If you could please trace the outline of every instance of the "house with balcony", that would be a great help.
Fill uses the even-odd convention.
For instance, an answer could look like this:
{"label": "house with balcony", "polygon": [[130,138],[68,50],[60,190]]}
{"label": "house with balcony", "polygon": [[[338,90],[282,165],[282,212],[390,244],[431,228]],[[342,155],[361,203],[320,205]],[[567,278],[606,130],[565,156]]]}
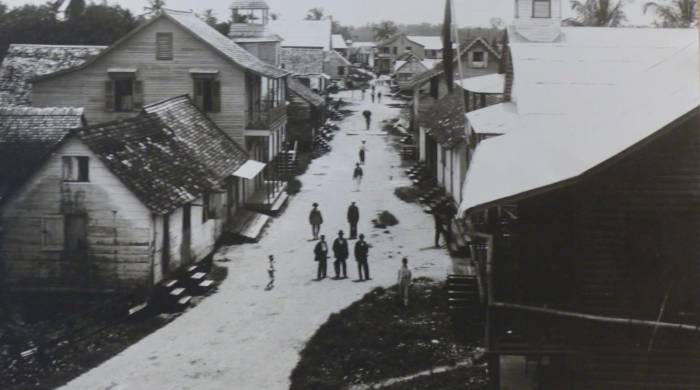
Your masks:
{"label": "house with balcony", "polygon": [[561,27],[561,1],[517,0],[516,18],[508,30],[508,64],[505,76],[504,103],[473,111],[469,123],[483,134],[502,134],[480,140],[464,182],[459,215],[464,219],[480,277],[486,314],[485,340],[492,388],[551,389],[633,389],[697,388],[700,384],[696,374],[698,297],[697,262],[698,242],[694,235],[700,220],[697,195],[700,124],[700,79],[698,73],[698,37],[696,29],[576,28]]}
{"label": "house with balcony", "polygon": [[285,82],[288,72],[258,58],[202,21],[194,13],[166,10],[148,20],[114,44],[78,66],[35,77],[32,81],[32,105],[39,107],[66,104],[84,108],[84,114],[89,123],[99,123],[136,116],[146,105],[181,95],[189,95],[196,106],[230,137],[244,147],[252,158],[268,165],[264,176],[249,190],[260,194],[257,200],[263,206],[269,206],[281,188],[275,166],[275,160],[283,145],[286,131]]}

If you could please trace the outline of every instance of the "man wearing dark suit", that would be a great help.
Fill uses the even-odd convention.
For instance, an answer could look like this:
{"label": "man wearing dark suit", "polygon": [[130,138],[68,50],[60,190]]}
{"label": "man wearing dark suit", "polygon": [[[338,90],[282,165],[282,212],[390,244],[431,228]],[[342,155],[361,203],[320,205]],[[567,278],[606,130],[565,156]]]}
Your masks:
{"label": "man wearing dark suit", "polygon": [[359,209],[353,201],[348,209],[347,214],[347,218],[350,225],[350,239],[357,239],[357,225],[359,221]]}
{"label": "man wearing dark suit", "polygon": [[[356,261],[358,264],[359,281],[367,280],[371,280],[369,273],[368,258],[369,246],[364,240],[364,235],[360,233],[359,237],[359,241],[355,245],[355,250],[354,252]],[[364,271],[364,278],[363,275],[363,269]]]}
{"label": "man wearing dark suit", "polygon": [[320,235],[320,241],[316,245],[314,249],[315,261],[318,262],[317,275],[317,279],[320,280],[326,278],[327,266],[328,245],[325,240],[325,235]]}
{"label": "man wearing dark suit", "polygon": [[347,270],[346,261],[349,255],[349,250],[347,240],[343,236],[344,234],[342,230],[338,234],[338,238],[336,238],[333,244],[333,250],[335,259],[334,265],[335,275],[335,279],[340,279],[342,273],[342,278],[347,278]]}

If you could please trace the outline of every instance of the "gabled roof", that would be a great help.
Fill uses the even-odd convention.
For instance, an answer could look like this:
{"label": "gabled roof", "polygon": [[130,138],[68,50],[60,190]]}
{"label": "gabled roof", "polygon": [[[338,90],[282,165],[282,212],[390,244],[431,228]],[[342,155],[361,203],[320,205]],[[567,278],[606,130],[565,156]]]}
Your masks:
{"label": "gabled roof", "polygon": [[287,70],[294,74],[298,75],[319,74],[323,73],[324,57],[324,52],[319,48],[308,48],[282,47],[280,50],[280,63]]}
{"label": "gabled roof", "polygon": [[344,64],[346,66],[352,66],[352,63],[347,59],[343,56],[334,50],[328,52],[326,56],[324,61],[326,62],[330,62],[332,58],[330,57],[332,57]]}
{"label": "gabled roof", "polygon": [[314,106],[319,107],[325,105],[325,100],[321,96],[317,94],[294,78],[287,78],[287,85],[290,91],[306,101],[310,104]]}
{"label": "gabled roof", "polygon": [[[412,41],[417,43],[424,47],[427,50],[442,50],[444,45],[443,44],[441,36],[426,36],[408,35],[407,38]],[[458,47],[456,43],[452,45],[454,48]]]}
{"label": "gabled roof", "polygon": [[467,91],[475,93],[486,94],[503,94],[504,90],[505,78],[504,74],[493,73],[488,75],[472,77],[461,80],[456,80],[455,84]]}
{"label": "gabled roof", "polygon": [[[441,61],[433,67],[428,69],[426,72],[416,75],[406,89],[412,89],[418,87],[427,82],[434,77],[444,74],[444,65],[443,61]],[[460,50],[460,57],[464,57],[472,49],[477,45],[483,45],[497,60],[501,60],[501,55],[494,50],[483,38],[478,37]],[[456,55],[453,63],[458,63],[459,59]]]}
{"label": "gabled roof", "polygon": [[383,41],[377,43],[375,47],[384,46],[391,44],[402,37],[420,46],[423,46],[418,42],[414,41],[411,39],[405,34],[398,34]]}
{"label": "gabled roof", "polygon": [[104,123],[75,130],[72,134],[88,146],[91,150],[132,192],[140,200],[154,213],[161,215],[167,214],[175,209],[196,199],[209,190],[216,189],[219,182],[218,176],[204,164],[198,161],[160,118],[153,114],[143,114],[136,117]]}
{"label": "gabled roof", "polygon": [[280,36],[283,40],[280,46],[284,47],[321,48],[326,51],[331,49],[331,39],[332,31],[331,20],[310,20],[288,21],[277,20],[271,22],[268,26],[269,31]]}
{"label": "gabled roof", "polygon": [[516,104],[519,117],[535,117],[548,119],[531,121],[517,119],[522,128],[517,131],[481,142],[477,148],[465,180],[460,214],[501,202],[514,201],[573,183],[633,152],[697,110],[700,103],[700,86],[697,31],[693,29],[643,29],[607,28],[591,29],[581,28],[566,29],[562,42],[547,44],[511,43],[516,80],[521,79]]}
{"label": "gabled roof", "polygon": [[164,18],[178,25],[191,34],[195,38],[208,46],[232,63],[259,75],[272,78],[280,78],[286,76],[287,72],[263,61],[247,51],[197,17],[193,12],[186,12],[170,10],[166,10],[146,21],[114,44],[104,50],[98,55],[79,65],[71,68],[35,78],[36,81],[60,75],[85,68],[100,58],[104,56],[159,19]]}
{"label": "gabled roof", "polygon": [[466,122],[464,112],[464,103],[463,92],[456,88],[453,92],[438,100],[427,114],[420,117],[419,120],[422,126],[426,127],[428,134],[444,147],[450,149],[466,139]]}
{"label": "gabled roof", "polygon": [[0,202],[27,180],[34,171],[49,157],[55,146],[61,142],[71,129],[79,128],[84,125],[83,108],[57,108],[8,107],[0,109]]}
{"label": "gabled roof", "polygon": [[344,38],[341,34],[333,34],[332,37],[332,48],[333,50],[342,49],[347,49],[348,47],[346,42]]}
{"label": "gabled roof", "polygon": [[157,116],[174,134],[177,140],[190,150],[191,155],[209,168],[221,179],[230,176],[248,160],[248,154],[243,148],[223,131],[194,105],[188,95],[183,95],[144,107],[144,112]]}
{"label": "gabled roof", "polygon": [[466,113],[466,117],[469,124],[473,131],[478,134],[506,134],[517,129],[519,118],[515,104],[511,102],[505,102],[483,108]]}
{"label": "gabled roof", "polygon": [[104,50],[107,46],[82,46],[11,44],[3,60],[0,70],[0,105],[30,105],[32,86],[30,80],[37,76],[44,75],[81,65]]}

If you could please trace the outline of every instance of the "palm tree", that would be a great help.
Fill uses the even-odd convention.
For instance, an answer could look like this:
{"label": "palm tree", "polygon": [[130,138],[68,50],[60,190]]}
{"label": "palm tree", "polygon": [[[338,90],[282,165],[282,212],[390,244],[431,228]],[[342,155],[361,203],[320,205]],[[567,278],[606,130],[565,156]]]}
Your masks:
{"label": "palm tree", "polygon": [[162,11],[164,8],[166,4],[165,0],[148,0],[148,6],[144,7],[144,9],[148,15],[153,15],[158,13]]}
{"label": "palm tree", "polygon": [[573,0],[571,3],[572,10],[578,15],[574,18],[569,18],[563,21],[567,24],[573,26],[588,26],[611,27],[618,27],[626,18],[624,11],[622,9],[622,0],[617,0],[617,3],[613,0]]}
{"label": "palm tree", "polygon": [[393,21],[382,21],[379,25],[373,26],[372,29],[374,33],[374,37],[376,42],[380,42],[384,40],[388,39],[394,36],[398,32],[398,28]]}
{"label": "palm tree", "polygon": [[653,9],[656,15],[657,20],[655,24],[662,27],[674,27],[685,28],[693,26],[696,22],[696,0],[671,0],[670,4],[660,4],[656,2],[647,2],[644,6],[644,14],[650,9]]}
{"label": "palm tree", "polygon": [[205,9],[200,16],[200,20],[201,19],[211,26],[214,27],[218,24],[218,20],[213,9]]}

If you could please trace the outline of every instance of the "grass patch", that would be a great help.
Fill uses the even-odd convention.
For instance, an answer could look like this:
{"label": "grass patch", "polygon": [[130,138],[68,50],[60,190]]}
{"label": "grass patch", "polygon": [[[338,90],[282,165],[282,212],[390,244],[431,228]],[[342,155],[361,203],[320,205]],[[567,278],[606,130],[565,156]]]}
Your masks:
{"label": "grass patch", "polygon": [[411,290],[411,301],[408,309],[400,305],[395,286],[388,289],[376,288],[349,307],[338,313],[331,315],[326,323],[320,327],[301,353],[301,359],[291,375],[291,390],[309,390],[338,389],[349,385],[367,383],[408,375],[442,365],[450,365],[469,357],[474,350],[478,341],[462,342],[458,340],[453,330],[446,306],[443,285],[424,278],[415,280]]}
{"label": "grass patch", "polygon": [[421,194],[421,192],[418,188],[411,186],[407,186],[405,187],[399,187],[394,190],[394,194],[400,199],[405,202],[409,203],[413,203],[417,201]]}

